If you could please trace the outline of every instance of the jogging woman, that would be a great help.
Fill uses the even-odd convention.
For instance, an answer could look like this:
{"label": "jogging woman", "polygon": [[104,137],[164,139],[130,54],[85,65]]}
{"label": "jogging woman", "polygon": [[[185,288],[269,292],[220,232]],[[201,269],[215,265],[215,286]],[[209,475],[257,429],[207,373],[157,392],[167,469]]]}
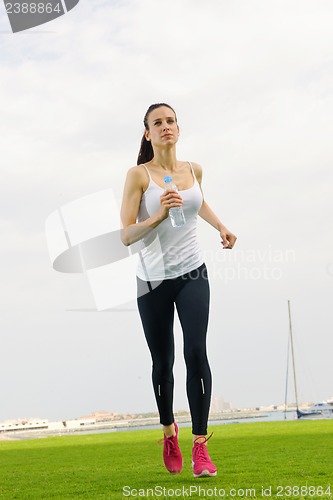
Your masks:
{"label": "jogging woman", "polygon": [[[219,231],[223,248],[232,249],[237,239],[222,223],[210,208],[204,199],[201,187],[202,169],[198,164],[177,160],[176,149],[179,133],[176,114],[172,107],[164,103],[150,105],[144,119],[145,129],[136,166],[128,171],[124,189],[121,216],[123,226],[122,240],[125,245],[130,245],[140,240],[141,247],[139,264],[137,269],[138,307],[146,339],[152,358],[152,379],[155,396],[164,433],[164,443],[163,456],[165,465],[169,472],[175,474],[182,470],[182,456],[178,442],[178,427],[174,420],[173,409],[173,390],[174,338],[173,334],[174,308],[176,306],[183,333],[185,362],[187,371],[186,386],[192,422],[193,445],[192,456],[194,477],[215,476],[217,471],[207,451],[207,426],[211,396],[212,378],[206,352],[206,339],[209,309],[209,285],[206,266],[202,259],[196,237],[197,214]],[[181,227],[172,227],[168,210],[173,207],[183,207],[186,223]],[[179,190],[165,191],[164,178],[169,175]]]}

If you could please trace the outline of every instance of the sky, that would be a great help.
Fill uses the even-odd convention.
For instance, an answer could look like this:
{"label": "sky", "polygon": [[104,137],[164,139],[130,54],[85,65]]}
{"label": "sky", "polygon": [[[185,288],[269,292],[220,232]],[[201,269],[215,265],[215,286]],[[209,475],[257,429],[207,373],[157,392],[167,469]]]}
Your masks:
{"label": "sky", "polygon": [[[86,274],[58,273],[52,266],[44,223],[51,214],[67,204],[111,188],[119,206],[127,170],[135,164],[143,129],[143,116],[150,103],[164,101],[176,108],[181,134],[177,149],[178,159],[199,162],[203,168],[203,189],[207,202],[239,239],[233,251],[222,251],[218,231],[199,220],[198,238],[209,271],[212,297],[208,337],[208,353],[213,376],[213,395],[241,408],[284,403],[285,395],[289,326],[287,300],[291,304],[299,401],[320,401],[332,397],[333,257],[332,215],[333,157],[332,142],[333,122],[333,4],[328,0],[206,0],[137,1],[82,0],[69,13],[44,25],[13,35],[4,7],[0,6],[0,113],[1,176],[0,191],[1,271],[0,300],[1,381],[0,420],[37,417],[53,420],[78,417],[96,411],[135,413],[156,411],[151,384],[151,363],[134,299],[118,307],[98,311]],[[176,319],[175,410],[187,409],[181,329]],[[295,400],[291,379],[288,384],[288,402]]]}

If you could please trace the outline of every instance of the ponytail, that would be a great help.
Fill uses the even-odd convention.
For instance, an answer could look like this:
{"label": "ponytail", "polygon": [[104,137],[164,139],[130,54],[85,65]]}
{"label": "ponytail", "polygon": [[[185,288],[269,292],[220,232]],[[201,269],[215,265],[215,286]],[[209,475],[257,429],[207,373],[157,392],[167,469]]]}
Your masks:
{"label": "ponytail", "polygon": [[[146,139],[145,135],[143,135],[137,160],[137,166],[150,161],[154,158],[154,153],[153,148],[151,142]],[[160,107],[167,107],[172,110],[175,116],[177,122],[176,114],[173,108],[169,105],[165,103],[158,103],[150,106],[147,111],[144,118],[144,125],[146,130],[149,131],[148,122],[148,117],[151,112],[156,109]]]}
{"label": "ponytail", "polygon": [[147,141],[147,140],[144,134],[141,141],[141,144],[140,149],[137,160],[137,165],[140,165],[144,163],[148,162],[153,159],[154,155],[153,149],[150,141]]}

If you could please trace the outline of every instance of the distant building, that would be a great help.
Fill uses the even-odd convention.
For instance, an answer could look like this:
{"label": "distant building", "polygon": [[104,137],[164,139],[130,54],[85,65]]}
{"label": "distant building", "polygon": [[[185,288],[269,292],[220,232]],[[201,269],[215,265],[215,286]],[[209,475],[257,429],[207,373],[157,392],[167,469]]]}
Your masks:
{"label": "distant building", "polygon": [[212,398],[211,402],[211,406],[210,411],[213,412],[219,412],[224,410],[228,410],[232,409],[232,406],[230,402],[226,402],[222,397],[216,397],[216,396]]}
{"label": "distant building", "polygon": [[8,420],[0,424],[0,432],[20,431],[27,430],[39,430],[48,428],[48,420],[35,418],[25,419]]}

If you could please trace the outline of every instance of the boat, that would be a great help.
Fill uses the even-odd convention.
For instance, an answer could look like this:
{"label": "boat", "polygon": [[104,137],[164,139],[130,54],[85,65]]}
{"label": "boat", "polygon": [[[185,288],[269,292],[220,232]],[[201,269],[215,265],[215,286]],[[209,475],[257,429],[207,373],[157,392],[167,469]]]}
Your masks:
{"label": "boat", "polygon": [[333,418],[333,397],[332,399],[315,404],[310,408],[308,410],[304,411],[297,409],[297,418],[305,418],[309,419],[313,418],[318,419],[323,418],[327,419],[328,418]]}
{"label": "boat", "polygon": [[[296,404],[296,411],[297,419],[322,419],[333,418],[333,398],[313,405],[304,411],[299,408],[297,391],[296,372],[294,351],[293,338],[292,327],[291,314],[290,301],[288,300],[289,328],[289,337],[291,349],[293,371],[294,385]],[[287,371],[285,405],[285,409],[287,406],[287,395],[288,377],[289,355],[289,341],[288,344]],[[285,417],[286,419],[286,412]]]}

